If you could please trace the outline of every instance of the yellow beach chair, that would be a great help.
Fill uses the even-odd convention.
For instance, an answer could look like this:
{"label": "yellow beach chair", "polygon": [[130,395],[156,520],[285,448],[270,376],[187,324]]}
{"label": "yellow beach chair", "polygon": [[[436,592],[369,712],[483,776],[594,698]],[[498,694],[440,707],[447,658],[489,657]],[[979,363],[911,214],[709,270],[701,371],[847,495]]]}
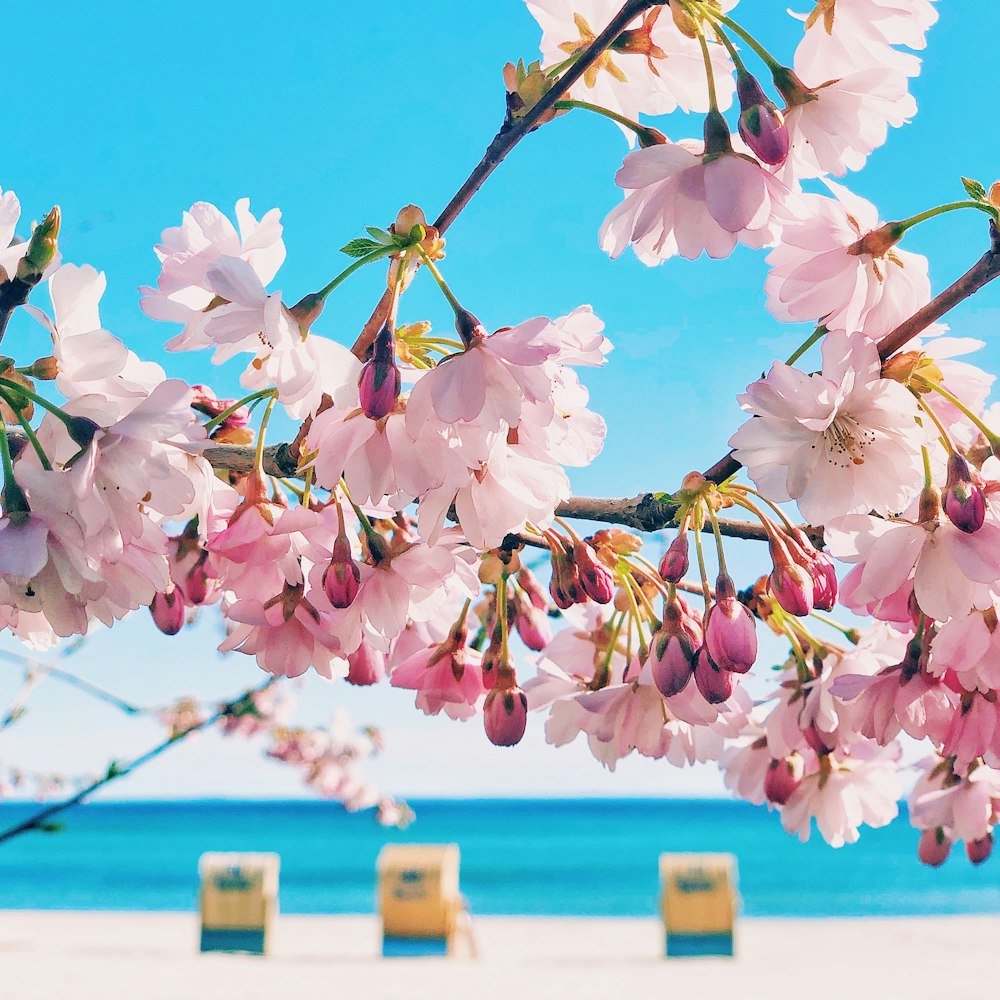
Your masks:
{"label": "yellow beach chair", "polygon": [[204,952],[215,951],[266,954],[269,936],[278,905],[278,877],[280,860],[278,854],[260,853],[206,853],[201,856],[199,863],[201,886],[200,898],[201,926],[200,950]]}
{"label": "yellow beach chair", "polygon": [[734,927],[738,904],[736,857],[729,854],[664,854],[660,856],[661,906],[665,932],[665,952],[667,957],[700,956],[732,956],[734,952]]}
{"label": "yellow beach chair", "polygon": [[458,845],[423,845],[398,844],[384,846],[377,860],[378,900],[382,923],[382,953],[384,957],[455,955],[460,938],[467,937],[473,955],[475,948],[468,912],[459,891],[460,855]]}

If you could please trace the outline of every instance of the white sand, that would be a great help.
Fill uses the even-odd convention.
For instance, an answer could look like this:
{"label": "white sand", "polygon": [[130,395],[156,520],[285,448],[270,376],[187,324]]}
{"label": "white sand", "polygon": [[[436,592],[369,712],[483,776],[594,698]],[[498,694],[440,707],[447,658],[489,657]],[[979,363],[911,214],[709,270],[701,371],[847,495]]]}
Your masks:
{"label": "white sand", "polygon": [[882,1000],[951,997],[956,1000],[992,996],[996,988],[996,949],[1000,934],[1000,917],[889,918],[865,920],[743,920],[739,926],[736,959],[664,959],[658,922],[644,919],[482,917],[475,920],[482,955],[480,959],[381,959],[378,955],[378,923],[370,917],[280,916],[269,957],[197,953],[198,922],[195,914],[0,911],[0,996],[5,1000],[265,1000],[353,1000],[557,1000],[564,997],[576,1000],[729,1000]]}

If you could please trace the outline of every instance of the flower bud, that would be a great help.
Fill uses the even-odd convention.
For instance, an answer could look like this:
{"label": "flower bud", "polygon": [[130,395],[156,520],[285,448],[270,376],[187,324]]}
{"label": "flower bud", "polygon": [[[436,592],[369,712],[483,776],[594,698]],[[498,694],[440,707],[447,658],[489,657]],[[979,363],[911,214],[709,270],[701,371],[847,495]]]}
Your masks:
{"label": "flower bud", "polygon": [[27,373],[29,377],[42,381],[54,380],[57,376],[59,372],[59,364],[57,359],[53,355],[48,355],[35,360],[29,369]]}
{"label": "flower bud", "polygon": [[560,609],[565,610],[577,603],[583,603],[586,599],[581,587],[578,568],[572,556],[554,546],[551,550],[551,558],[552,572],[549,586],[549,590],[554,602]]}
{"label": "flower bud", "polygon": [[206,559],[202,558],[191,570],[183,580],[182,587],[187,603],[196,606],[202,605],[206,602],[213,591],[217,582],[216,578],[209,578],[205,565]]}
{"label": "flower bud", "polygon": [[933,867],[938,867],[943,864],[949,855],[952,844],[951,840],[946,837],[942,828],[924,829],[919,839],[917,850],[918,858],[923,864]]}
{"label": "flower bud", "polygon": [[802,758],[798,753],[794,753],[787,758],[771,761],[766,772],[763,785],[764,792],[768,800],[777,805],[785,805],[801,783],[804,770],[804,763]]}
{"label": "flower bud", "polygon": [[716,600],[709,611],[705,627],[706,646],[713,661],[726,671],[745,673],[750,670],[757,657],[757,638],[755,622],[752,614],[737,598],[733,581],[726,573],[719,573],[716,584]]}
{"label": "flower bud", "polygon": [[360,404],[364,413],[369,419],[376,420],[382,419],[394,410],[401,388],[401,378],[395,356],[395,342],[392,330],[386,324],[377,334],[374,342],[372,356],[363,366],[359,380],[359,390]]}
{"label": "flower bud", "polygon": [[791,562],[776,563],[769,578],[768,585],[771,592],[780,606],[789,614],[799,617],[806,617],[813,609],[813,580],[802,568]]}
{"label": "flower bud", "polygon": [[694,670],[694,676],[696,685],[703,698],[710,704],[720,704],[726,702],[732,695],[734,687],[732,673],[722,669],[713,662],[707,649],[703,647],[697,655]]}
{"label": "flower bud", "polygon": [[487,332],[481,321],[471,312],[463,308],[455,312],[455,328],[463,344],[467,349],[487,337]]}
{"label": "flower bud", "polygon": [[577,538],[573,547],[573,560],[577,568],[580,585],[584,593],[598,604],[607,604],[612,601],[615,591],[614,577],[607,567],[599,561],[592,546],[585,541]]}
{"label": "flower bud", "polygon": [[31,284],[37,284],[46,270],[54,260],[58,251],[57,241],[61,222],[60,208],[56,205],[40,224],[36,226],[30,238],[25,256],[19,261],[16,274],[18,278]]}
{"label": "flower bud", "polygon": [[334,543],[331,561],[323,576],[323,586],[327,597],[334,608],[341,609],[349,607],[357,596],[360,580],[360,569],[354,561],[349,541],[345,534],[338,534]]}
{"label": "flower bud", "polygon": [[522,641],[528,649],[539,652],[545,649],[552,636],[548,621],[547,615],[533,604],[523,593],[519,592],[514,599],[514,625]]}
{"label": "flower bud", "polygon": [[693,674],[696,655],[703,642],[703,634],[700,623],[688,610],[683,601],[679,597],[665,606],[662,626],[654,636],[651,649],[652,661],[651,665],[653,681],[664,697],[671,697],[681,692],[686,686]]}
{"label": "flower bud", "polygon": [[526,729],[527,707],[527,697],[520,687],[515,686],[511,688],[494,688],[487,694],[484,704],[484,727],[490,742],[497,746],[513,746],[520,742]]}
{"label": "flower bud", "polygon": [[517,577],[517,582],[534,607],[544,611],[548,611],[548,603],[543,590],[537,579],[528,567],[523,567],[518,570]]}
{"label": "flower bud", "polygon": [[971,841],[966,841],[965,845],[967,856],[970,862],[976,865],[982,864],[989,858],[992,851],[993,843],[993,836],[992,832],[988,832],[984,837]]}
{"label": "flower bud", "polygon": [[776,166],[785,162],[789,151],[789,134],[782,114],[775,105],[767,98],[755,77],[748,73],[737,72],[737,90],[741,107],[739,122],[739,131],[745,142],[759,159],[770,165]]}
{"label": "flower bud", "polygon": [[945,513],[954,526],[966,533],[973,533],[979,530],[985,521],[986,506],[984,492],[973,483],[968,463],[961,455],[953,452],[948,461],[947,482],[943,498]]}
{"label": "flower bud", "polygon": [[809,537],[803,530],[794,526],[782,533],[789,554],[794,562],[810,575],[813,588],[813,606],[815,610],[828,611],[833,610],[837,602],[839,587],[834,563],[826,553],[816,549]]}
{"label": "flower bud", "polygon": [[372,647],[366,642],[362,642],[356,651],[348,656],[348,671],[346,678],[348,683],[358,686],[370,686],[380,682],[386,675],[386,663],[384,653]]}
{"label": "flower bud", "polygon": [[659,573],[665,581],[675,583],[680,582],[687,573],[689,568],[689,544],[686,532],[681,532],[675,538],[664,554],[659,566]]}
{"label": "flower bud", "polygon": [[175,635],[180,631],[183,625],[185,616],[185,607],[183,598],[178,588],[172,588],[169,592],[157,593],[149,607],[154,622],[159,630],[166,635]]}

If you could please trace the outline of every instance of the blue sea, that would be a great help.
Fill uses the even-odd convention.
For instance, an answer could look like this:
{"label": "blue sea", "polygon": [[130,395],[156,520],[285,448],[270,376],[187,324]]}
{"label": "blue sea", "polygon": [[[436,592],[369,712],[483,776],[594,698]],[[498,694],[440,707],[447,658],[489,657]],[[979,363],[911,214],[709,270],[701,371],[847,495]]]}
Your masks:
{"label": "blue sea", "polygon": [[[994,859],[977,869],[967,863],[960,845],[942,869],[928,870],[915,857],[916,833],[903,816],[884,830],[863,830],[860,843],[834,851],[815,836],[805,845],[783,833],[777,816],[745,804],[719,800],[532,800],[412,801],[418,819],[405,831],[381,829],[369,813],[349,814],[335,804],[317,801],[203,801],[100,803],[86,805],[64,815],[65,829],[51,833],[32,832],[0,845],[0,908],[146,910],[186,911],[197,907],[197,860],[204,851],[274,851],[281,855],[280,906],[290,913],[371,913],[374,908],[374,867],[379,848],[389,842],[458,842],[462,852],[461,886],[474,914],[651,916],[657,912],[658,857],[661,852],[731,851],[737,855],[743,911],[748,916],[849,916],[1000,912],[1000,862]],[[34,806],[0,802],[0,830],[27,815]]]}

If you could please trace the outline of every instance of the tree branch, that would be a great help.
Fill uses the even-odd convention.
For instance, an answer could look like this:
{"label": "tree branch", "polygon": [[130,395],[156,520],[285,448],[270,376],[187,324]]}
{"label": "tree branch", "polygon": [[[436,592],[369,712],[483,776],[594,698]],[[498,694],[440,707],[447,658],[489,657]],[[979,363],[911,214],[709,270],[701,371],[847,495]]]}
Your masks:
{"label": "tree branch", "polygon": [[250,695],[258,694],[272,685],[278,679],[272,675],[261,685],[222,706],[215,714],[178,732],[130,762],[120,765],[112,763],[104,776],[98,779],[68,798],[47,806],[21,822],[0,832],[0,844],[8,841],[19,835],[34,829],[45,829],[50,819],[64,811],[77,805],[103,786],[129,774],[195,732],[209,727],[228,715]]}
{"label": "tree branch", "polygon": [[[636,16],[649,8],[662,5],[667,0],[628,0],[619,12],[577,60],[531,110],[524,117],[512,120],[506,119],[500,130],[489,144],[480,161],[433,223],[436,229],[442,234],[448,229],[486,180],[524,136],[537,128],[544,117],[584,74]],[[388,314],[391,295],[387,289],[351,349],[357,357],[363,358]]]}
{"label": "tree branch", "polygon": [[[894,329],[879,342],[879,356],[884,361],[952,309],[971,296],[1000,275],[1000,229],[992,219],[990,225],[991,247],[974,266],[917,312]],[[736,474],[742,467],[731,452],[702,473],[707,479],[719,484]]]}

